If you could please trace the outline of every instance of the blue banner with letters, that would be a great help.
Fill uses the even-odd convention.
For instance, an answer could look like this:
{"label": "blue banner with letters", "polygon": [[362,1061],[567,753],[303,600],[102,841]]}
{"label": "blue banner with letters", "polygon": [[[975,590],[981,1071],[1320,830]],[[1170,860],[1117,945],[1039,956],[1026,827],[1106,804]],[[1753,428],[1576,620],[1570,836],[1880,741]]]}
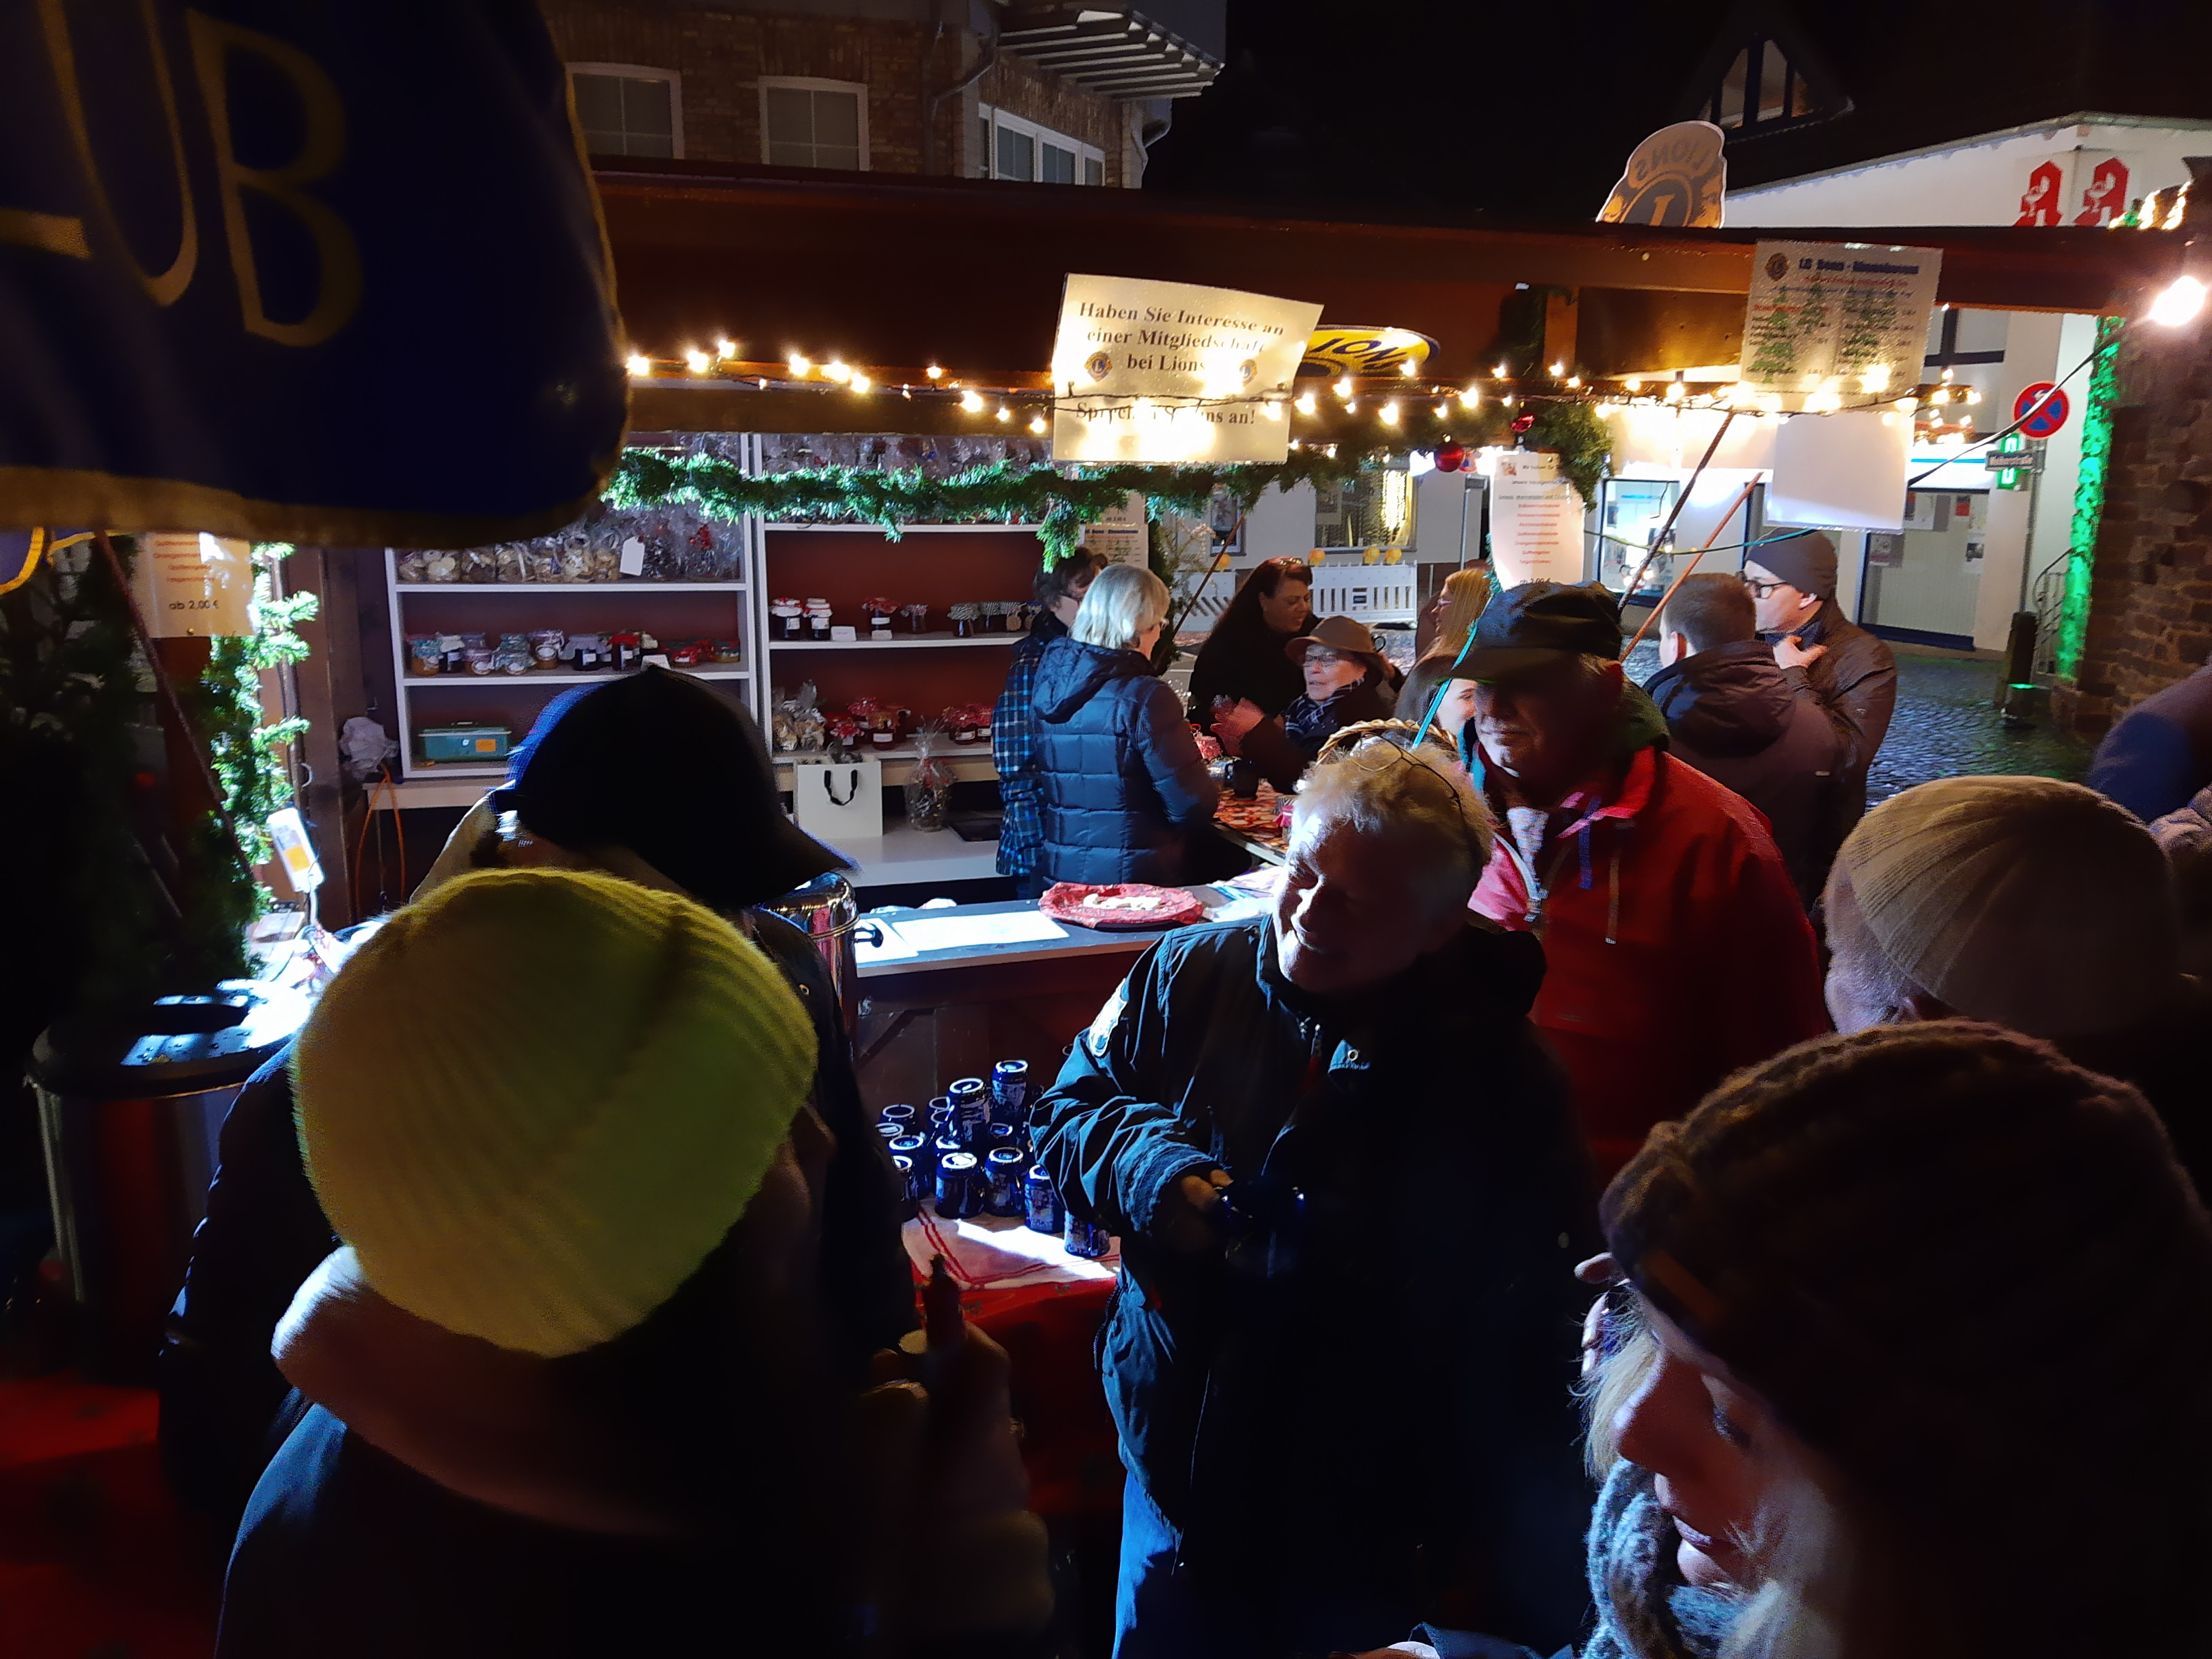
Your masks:
{"label": "blue banner with letters", "polygon": [[533,3],[519,0],[13,0],[0,15],[0,527],[74,524],[341,544],[471,545],[553,529],[586,506],[620,449],[628,396],[609,264],[594,195],[569,114],[564,70]]}

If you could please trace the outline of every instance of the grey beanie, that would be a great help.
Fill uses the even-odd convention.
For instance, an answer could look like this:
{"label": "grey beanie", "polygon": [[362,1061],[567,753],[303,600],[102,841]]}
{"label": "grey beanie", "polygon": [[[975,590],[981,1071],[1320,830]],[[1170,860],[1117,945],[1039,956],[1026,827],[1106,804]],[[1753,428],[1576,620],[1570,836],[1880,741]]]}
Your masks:
{"label": "grey beanie", "polygon": [[1802,592],[1829,601],[1835,597],[1837,584],[1838,560],[1835,543],[1826,533],[1817,531],[1806,531],[1784,539],[1747,549],[1746,557]]}

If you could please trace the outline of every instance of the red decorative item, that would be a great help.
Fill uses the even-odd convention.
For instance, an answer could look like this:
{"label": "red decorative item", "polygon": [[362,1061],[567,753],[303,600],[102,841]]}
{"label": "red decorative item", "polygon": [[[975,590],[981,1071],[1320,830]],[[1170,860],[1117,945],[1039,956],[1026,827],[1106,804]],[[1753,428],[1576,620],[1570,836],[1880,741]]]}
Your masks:
{"label": "red decorative item", "polygon": [[1467,463],[1468,453],[1464,446],[1455,443],[1448,443],[1437,448],[1432,456],[1435,469],[1439,471],[1452,472],[1462,470]]}
{"label": "red decorative item", "polygon": [[1515,418],[1511,423],[1511,429],[1517,434],[1524,434],[1533,427],[1535,418],[1534,413],[1525,413]]}
{"label": "red decorative item", "polygon": [[702,550],[711,551],[714,546],[714,540],[711,529],[707,524],[701,524],[691,534],[689,540],[692,546]]}
{"label": "red decorative item", "polygon": [[1183,925],[1201,920],[1206,911],[1201,901],[1183,890],[1144,884],[1089,884],[1059,883],[1048,889],[1039,900],[1040,912],[1059,921],[1106,931],[1150,929]]}

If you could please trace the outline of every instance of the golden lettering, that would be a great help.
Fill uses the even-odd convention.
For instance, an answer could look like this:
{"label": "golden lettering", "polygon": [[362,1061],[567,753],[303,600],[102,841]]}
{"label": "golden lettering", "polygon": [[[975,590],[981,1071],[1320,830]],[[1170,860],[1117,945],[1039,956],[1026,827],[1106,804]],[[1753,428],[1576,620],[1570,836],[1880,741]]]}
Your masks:
{"label": "golden lettering", "polygon": [[63,0],[39,0],[40,21],[66,120],[95,203],[139,283],[157,305],[167,307],[184,293],[195,272],[198,251],[198,231],[173,83],[160,37],[154,0],[140,0],[141,15],[158,94],[167,124],[179,201],[180,228],[178,252],[168,268],[156,276],[140,268],[122,232],[93,151]]}
{"label": "golden lettering", "polygon": [[[345,143],[343,116],[336,87],[324,70],[303,51],[263,33],[189,10],[185,14],[198,82],[209,115],[228,246],[247,331],[289,346],[310,347],[328,339],[353,317],[362,297],[362,276],[358,246],[349,227],[335,210],[299,187],[329,174],[344,157]],[[251,168],[239,162],[234,151],[224,75],[226,56],[232,51],[254,53],[291,80],[306,111],[306,131],[300,152],[279,169]],[[321,266],[315,305],[299,322],[277,322],[266,314],[241,192],[256,191],[288,210],[308,230]]]}
{"label": "golden lettering", "polygon": [[91,254],[81,218],[0,207],[0,240],[75,258],[90,259]]}

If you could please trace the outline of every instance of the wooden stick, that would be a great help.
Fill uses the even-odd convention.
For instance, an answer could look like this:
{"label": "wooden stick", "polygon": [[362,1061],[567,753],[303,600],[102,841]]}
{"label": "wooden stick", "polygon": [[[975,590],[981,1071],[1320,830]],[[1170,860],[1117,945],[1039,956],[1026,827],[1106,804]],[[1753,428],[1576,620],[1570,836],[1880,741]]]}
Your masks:
{"label": "wooden stick", "polygon": [[1623,589],[1621,602],[1624,605],[1630,602],[1660,547],[1669,536],[1698,480],[1715,454],[1737,410],[1732,406],[1725,411],[1723,419],[1689,480],[1684,485],[1659,532],[1653,538],[1636,571]]}
{"label": "wooden stick", "polygon": [[1695,552],[1688,566],[1675,578],[1657,605],[1649,614],[1623,651],[1624,659],[1635,648],[1688,576],[1694,573],[1704,552],[1710,550],[1718,535],[1738,510],[1743,507],[1759,482],[1759,476],[1755,474],[1718,520],[1706,540]]}

